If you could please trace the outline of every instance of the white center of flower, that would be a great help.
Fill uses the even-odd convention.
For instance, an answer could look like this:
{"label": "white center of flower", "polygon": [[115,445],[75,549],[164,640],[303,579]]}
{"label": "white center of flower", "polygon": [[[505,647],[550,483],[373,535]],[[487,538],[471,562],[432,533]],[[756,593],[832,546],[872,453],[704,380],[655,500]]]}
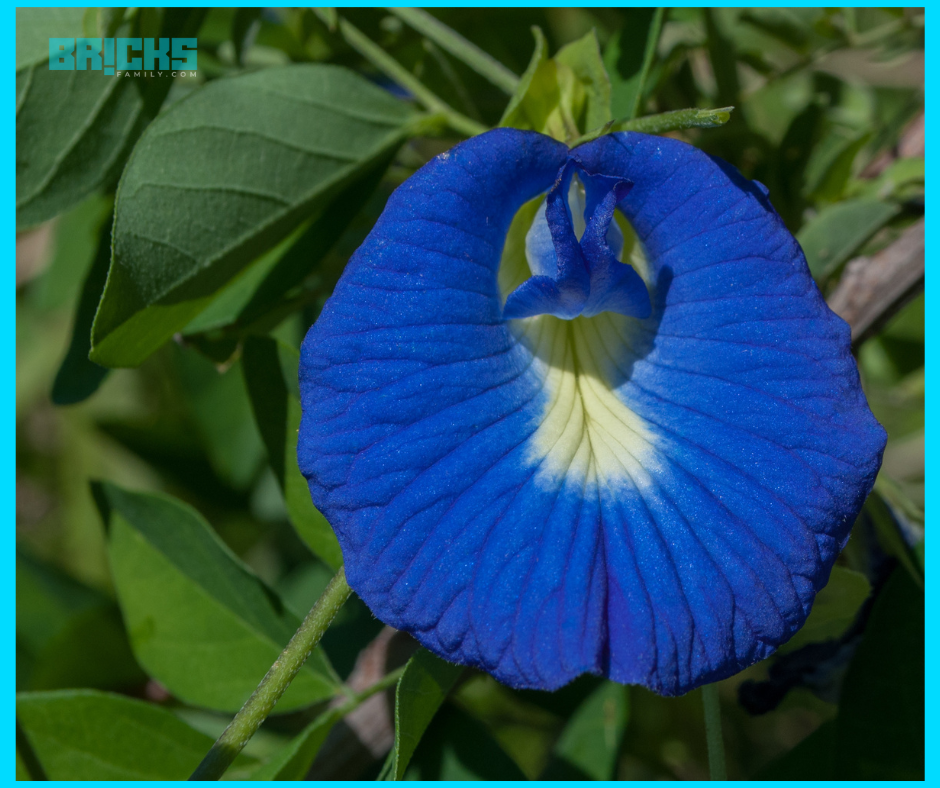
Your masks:
{"label": "white center of flower", "polygon": [[[552,486],[563,480],[611,489],[625,483],[640,487],[648,483],[650,465],[656,461],[651,427],[624,402],[619,391],[631,361],[631,335],[637,327],[636,319],[613,313],[565,320],[547,314],[510,321],[509,328],[532,355],[531,374],[538,375],[546,396],[545,407],[535,431],[526,444],[529,462],[538,466],[536,478]],[[531,275],[554,275],[557,264],[545,214],[545,198],[538,198],[523,206],[515,217],[507,237],[499,273],[499,283],[503,298]],[[617,211],[606,239],[617,258],[631,263],[647,284],[650,280],[650,270],[644,254],[628,221]],[[583,185],[574,177],[569,197],[575,234],[580,238],[585,229]]]}

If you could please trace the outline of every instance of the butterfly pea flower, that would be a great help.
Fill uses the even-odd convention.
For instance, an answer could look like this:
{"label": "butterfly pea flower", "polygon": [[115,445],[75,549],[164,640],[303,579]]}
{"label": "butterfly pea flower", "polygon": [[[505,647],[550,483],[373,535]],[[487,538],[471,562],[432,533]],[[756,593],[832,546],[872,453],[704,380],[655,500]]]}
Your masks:
{"label": "butterfly pea flower", "polygon": [[875,479],[886,439],[861,390],[847,325],[829,310],[808,271],[804,256],[759,185],[744,179],[734,168],[681,141],[633,133],[610,134],[573,149],[540,134],[501,128],[477,136],[436,157],[394,191],[374,228],[351,260],[303,345],[300,376],[303,411],[297,456],[316,505],[329,519],[342,546],[348,582],[380,620],[405,631],[444,659],[481,668],[512,687],[554,689],[587,672],[673,695],[728,676],[769,655],[803,624]]}

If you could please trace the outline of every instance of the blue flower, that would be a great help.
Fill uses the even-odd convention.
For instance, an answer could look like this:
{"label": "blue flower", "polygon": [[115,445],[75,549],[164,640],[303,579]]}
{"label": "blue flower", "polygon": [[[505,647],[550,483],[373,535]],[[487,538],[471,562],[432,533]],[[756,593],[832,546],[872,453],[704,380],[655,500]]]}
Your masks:
{"label": "blue flower", "polygon": [[513,687],[554,689],[587,671],[671,695],[725,677],[768,655],[802,625],[875,479],[886,439],[860,388],[847,325],[828,309],[808,272],[804,256],[758,184],[747,181],[733,168],[680,141],[631,133],[607,135],[573,150],[541,134],[502,129],[477,136],[438,156],[397,189],[370,235],[354,256],[302,347],[302,418],[298,454],[316,505],[331,522],[342,546],[349,582],[380,620],[409,633],[446,660],[480,667]]}

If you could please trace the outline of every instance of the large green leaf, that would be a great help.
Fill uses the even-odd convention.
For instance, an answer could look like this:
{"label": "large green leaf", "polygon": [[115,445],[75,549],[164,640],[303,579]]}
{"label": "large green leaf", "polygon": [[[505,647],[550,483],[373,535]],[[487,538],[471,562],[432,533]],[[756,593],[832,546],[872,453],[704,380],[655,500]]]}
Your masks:
{"label": "large green leaf", "polygon": [[[16,74],[16,222],[18,228],[30,227],[53,217],[76,204],[96,190],[113,186],[135,141],[151,118],[156,115],[174,80],[167,78],[119,78],[91,70],[51,71],[43,61],[23,69]],[[194,35],[204,17],[205,9],[166,9],[160,27],[149,34],[168,37]],[[121,35],[131,29],[126,24]]]}
{"label": "large green leaf", "polygon": [[415,751],[430,723],[463,671],[463,667],[445,662],[424,649],[420,649],[409,661],[399,682],[396,693],[395,724],[395,741],[389,757],[390,768],[389,780],[401,780]]}
{"label": "large green leaf", "polygon": [[235,490],[246,490],[255,481],[264,461],[264,448],[260,437],[252,421],[250,400],[238,362],[221,371],[212,363],[198,353],[173,346],[172,350],[186,402],[189,408],[197,435],[216,474]]}
{"label": "large green leaf", "polygon": [[213,82],[174,105],[148,127],[131,156],[118,189],[112,267],[93,328],[92,359],[106,366],[135,366],[206,307],[214,294],[244,267],[330,203],[348,185],[383,160],[415,129],[416,114],[406,105],[354,73],[340,67],[309,64],[267,69]]}
{"label": "large green leaf", "polygon": [[342,555],[337,539],[325,517],[313,506],[307,484],[299,469],[297,459],[297,445],[301,416],[298,382],[299,355],[297,351],[269,337],[247,337],[243,347],[242,366],[256,422],[267,449],[269,460],[283,492],[290,520],[303,540],[317,556],[335,570],[342,564]]}
{"label": "large green leaf", "polygon": [[16,71],[47,61],[49,54],[49,38],[72,38],[84,35],[82,22],[85,12],[84,7],[56,8],[34,7],[18,8],[16,10]]}
{"label": "large green leaf", "polygon": [[586,776],[595,780],[613,780],[617,757],[629,713],[627,690],[624,686],[608,681],[592,692],[571,716],[555,747],[554,757],[542,779],[582,779]]}
{"label": "large green leaf", "polygon": [[902,535],[896,515],[888,504],[885,494],[893,493],[898,500],[898,492],[886,476],[882,473],[876,482],[876,488],[865,502],[863,513],[868,515],[874,527],[878,543],[883,551],[898,560],[901,565],[910,575],[915,584],[921,589],[924,585],[924,575],[923,554],[912,548]]}
{"label": "large green leaf", "polygon": [[838,269],[871,236],[900,212],[899,206],[894,203],[868,198],[839,202],[824,209],[803,227],[796,236],[806,256],[810,271],[817,279],[827,277]]}
{"label": "large green leaf", "polygon": [[925,719],[924,690],[924,596],[909,574],[898,567],[879,594],[869,618],[863,638],[847,670],[842,688],[837,718],[824,724],[787,754],[770,765],[758,775],[761,780],[922,780],[924,776]]}
{"label": "large green leaf", "polygon": [[308,772],[316,756],[334,725],[341,720],[347,711],[340,707],[331,709],[317,717],[310,723],[285,747],[251,775],[251,780],[303,780]]}
{"label": "large green leaf", "polygon": [[[127,492],[107,483],[95,486],[95,496],[109,530],[109,552],[118,598],[134,652],[144,669],[179,698],[192,704],[223,711],[234,712],[245,702],[301,622],[282,604],[276,593],[265,585],[223,544],[197,512],[168,496]],[[337,688],[334,674],[321,650],[316,650],[278,704],[277,712],[286,712],[333,696]]]}
{"label": "large green leaf", "polygon": [[923,591],[917,587],[907,572],[899,568],[895,570],[878,597],[867,625],[864,638],[847,672],[841,695],[836,740],[836,760],[843,778],[871,780],[893,779],[918,780],[924,778],[925,712],[924,680],[925,612]]}
{"label": "large green leaf", "polygon": [[[327,266],[332,270],[324,271],[320,264],[369,200],[387,168],[389,161],[383,158],[372,169],[345,189],[319,216],[263,255],[219,292],[210,305],[185,327],[184,334],[189,335],[205,332],[263,333],[282,321],[287,311],[295,311],[299,306],[288,293],[316,270],[315,292],[328,294],[342,270],[335,266]],[[310,299],[311,292],[297,294]]]}
{"label": "large green leaf", "polygon": [[441,781],[523,781],[526,777],[518,766],[484,726],[467,714],[451,705],[442,709],[422,740],[406,772],[404,780]]}
{"label": "large green leaf", "polygon": [[632,119],[637,116],[649,73],[655,56],[663,21],[664,8],[632,8],[624,10],[627,15],[625,26],[612,37],[605,48],[604,61],[611,83],[611,111],[614,118]]}
{"label": "large green leaf", "polygon": [[103,689],[124,689],[143,682],[146,677],[134,660],[116,604],[99,592],[81,584],[57,570],[23,554],[16,554],[16,606],[17,686],[21,689],[39,690],[78,687],[91,687]]}
{"label": "large green leaf", "polygon": [[[85,690],[25,693],[17,697],[17,717],[26,738],[48,779],[53,780],[185,780],[199,763],[213,743],[211,738],[195,730],[166,709],[123,696]],[[225,778],[242,779],[257,762],[242,754]]]}
{"label": "large green leaf", "polygon": [[49,219],[78,203],[92,192],[116,177],[133,140],[142,128],[144,101],[135,80],[103,76],[101,71],[53,71],[41,63],[17,74],[16,147],[16,222],[18,228],[30,227]]}

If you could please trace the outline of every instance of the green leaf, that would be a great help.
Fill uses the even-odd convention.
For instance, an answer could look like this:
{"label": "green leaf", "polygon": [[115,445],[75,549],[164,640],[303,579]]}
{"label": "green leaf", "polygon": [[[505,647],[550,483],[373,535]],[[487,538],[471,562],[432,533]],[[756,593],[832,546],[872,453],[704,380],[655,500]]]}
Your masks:
{"label": "green leaf", "polygon": [[96,9],[96,28],[92,37],[114,37],[119,30],[125,18],[128,9],[123,7],[113,7],[107,8],[101,7]]}
{"label": "green leaf", "polygon": [[923,593],[905,571],[895,570],[878,597],[867,625],[864,637],[847,672],[841,693],[836,742],[836,757],[843,779],[881,780],[886,779],[921,780],[924,776],[925,711],[924,698],[924,637],[925,609]]}
{"label": "green leaf", "polygon": [[[841,198],[849,180],[856,157],[872,136],[870,132],[865,132],[852,139],[841,139],[820,165],[815,166],[814,156],[810,161],[807,170],[807,182],[806,193],[815,201],[835,202]],[[822,148],[821,144],[817,149]]]}
{"label": "green leaf", "polygon": [[16,751],[15,776],[15,781],[30,781],[34,779],[32,776],[26,760],[18,745]]}
{"label": "green leaf", "polygon": [[867,578],[861,573],[835,565],[832,570],[827,584],[817,595],[807,621],[794,637],[778,650],[778,653],[787,653],[808,644],[838,638],[853,622],[861,606],[870,594],[871,588]]}
{"label": "green leaf", "polygon": [[758,778],[769,780],[922,780],[924,776],[924,616],[924,595],[905,571],[896,569],[878,596],[868,621],[863,638],[848,668],[842,687],[837,718],[825,723],[796,747],[761,772]]}
{"label": "green leaf", "polygon": [[602,126],[612,119],[611,108],[611,84],[600,51],[596,32],[593,28],[589,33],[559,50],[554,59],[561,66],[568,66],[575,79],[570,81],[563,78],[564,71],[560,70],[559,75],[563,102],[570,94],[570,112],[579,128],[585,131]]}
{"label": "green leaf", "polygon": [[390,155],[412,131],[418,116],[409,107],[356,74],[336,66],[308,64],[266,69],[212,82],[174,105],[149,126],[130,158],[118,189],[112,266],[92,331],[92,359],[105,366],[135,366],[205,308],[216,292],[248,264],[334,200],[345,187]]}
{"label": "green leaf", "polygon": [[[569,140],[578,136],[579,131],[571,112],[570,101],[574,97],[575,79],[573,71],[567,66],[561,66],[553,59],[548,58],[546,40],[540,28],[533,26],[532,30],[536,43],[532,58],[505,110],[498,126],[538,131],[559,140]],[[568,88],[567,102],[563,101],[563,82]],[[583,101],[583,88],[580,96]]]}
{"label": "green leaf", "polygon": [[906,542],[893,513],[887,504],[884,495],[892,492],[890,482],[881,474],[876,482],[877,488],[865,501],[864,512],[871,518],[879,545],[884,552],[894,557],[909,574],[913,582],[920,588],[924,588],[923,563],[917,553]]}
{"label": "green leaf", "polygon": [[17,687],[23,689],[38,690],[80,687],[115,689],[128,688],[147,679],[134,659],[116,605],[102,594],[23,554],[16,554],[16,603]]}
{"label": "green leaf", "polygon": [[925,161],[923,157],[897,159],[889,166],[875,179],[858,179],[851,183],[847,189],[848,194],[852,196],[861,196],[885,199],[891,197],[903,198],[905,194],[913,192],[922,192],[925,179]]}
{"label": "green leaf", "polygon": [[251,775],[251,780],[304,780],[316,756],[334,725],[341,720],[349,710],[339,707],[327,711],[316,718],[309,724],[285,747]]}
{"label": "green leaf", "polygon": [[547,44],[543,31],[537,26],[533,26],[531,30],[535,41],[535,47],[531,59],[505,109],[499,124],[500,127],[509,127],[533,129],[547,117],[548,110],[536,106],[537,100],[542,98],[541,91],[533,90],[533,82],[540,73],[540,69],[547,60]]}
{"label": "green leaf", "polygon": [[298,382],[299,354],[293,349],[269,337],[247,337],[243,347],[242,365],[255,419],[267,449],[269,461],[284,494],[289,517],[298,533],[314,554],[335,570],[342,564],[342,554],[336,537],[326,519],[313,505],[307,483],[299,469],[297,459],[297,444],[301,415]]}
{"label": "green leaf", "polygon": [[537,27],[532,27],[536,45],[532,58],[500,121],[499,126],[533,130],[570,143],[585,131],[602,126],[610,121],[610,82],[599,51],[596,35],[593,30],[582,38],[565,46],[551,60],[547,56],[547,45],[542,31]]}
{"label": "green leaf", "polygon": [[[30,227],[49,219],[78,203],[96,190],[113,186],[135,141],[151,118],[156,115],[173,83],[171,79],[110,77],[94,70],[52,71],[43,63],[21,70],[16,77],[16,204],[18,228]],[[167,37],[195,35],[207,10],[171,8],[164,12],[161,27],[143,35]],[[94,13],[95,35],[100,35],[98,14]],[[113,17],[109,20],[101,18],[106,26],[113,23]]]}
{"label": "green leaf", "polygon": [[627,688],[608,680],[588,696],[571,717],[555,747],[554,758],[542,778],[547,780],[576,779],[611,780],[614,776],[617,756],[626,725],[629,711]]}
{"label": "green leaf", "polygon": [[94,191],[115,179],[134,139],[143,127],[144,102],[137,80],[109,77],[92,70],[52,71],[43,64],[31,67],[17,76],[16,149],[16,222],[18,228],[30,227],[49,219],[78,203]]}
{"label": "green leaf", "polygon": [[896,204],[869,198],[843,201],[823,209],[798,232],[797,238],[806,256],[810,271],[816,279],[827,277],[836,271],[866,241],[900,212],[900,208]]}
{"label": "green leaf", "polygon": [[[222,543],[201,516],[191,508],[167,496],[127,492],[109,484],[97,484],[93,492],[109,531],[109,553],[117,594],[134,652],[144,669],[184,702],[233,713],[245,702],[295,631],[300,621],[286,609],[273,590],[266,586]],[[317,649],[279,702],[277,712],[286,712],[329,698],[337,692],[333,673],[321,649]]]}
{"label": "green leaf", "polygon": [[740,85],[737,69],[737,60],[733,41],[726,35],[723,24],[724,10],[705,7],[701,11],[707,35],[707,49],[717,87],[717,101],[725,105],[735,105],[739,103]]}
{"label": "green leaf", "polygon": [[[551,759],[554,747],[566,721],[585,697],[601,683],[593,677],[581,677],[555,693],[515,691],[499,683],[488,674],[477,672],[468,676],[454,692],[448,705],[455,705],[468,713],[484,725],[493,737],[529,779],[539,779]],[[569,703],[567,697],[576,692],[576,698]]]}
{"label": "green leaf", "polygon": [[389,10],[409,25],[458,59],[506,93],[511,96],[518,86],[519,78],[502,64],[449,27],[438,20],[429,13],[418,8],[390,8]]}
{"label": "green leaf", "polygon": [[35,64],[45,63],[49,57],[49,38],[73,38],[83,35],[82,22],[85,11],[84,7],[56,8],[34,7],[16,7],[16,72]]}
{"label": "green leaf", "polygon": [[389,779],[401,780],[416,749],[430,723],[463,671],[463,667],[443,661],[424,649],[420,649],[409,661],[399,682],[396,693],[395,724],[395,740],[389,759],[391,766]]}
{"label": "green leaf", "polygon": [[728,122],[735,107],[725,107],[714,109],[692,109],[678,110],[630,119],[621,119],[610,122],[601,127],[581,136],[569,144],[572,148],[595,139],[605,134],[620,131],[635,131],[647,134],[662,134],[667,132],[692,128],[716,128]]}
{"label": "green leaf", "polygon": [[95,393],[110,370],[91,362],[88,357],[91,347],[91,329],[94,316],[106,282],[111,253],[111,222],[107,221],[102,229],[95,257],[83,283],[75,316],[69,347],[56,375],[51,392],[51,399],[55,405],[66,405],[78,403]]}
{"label": "green leaf", "polygon": [[526,777],[513,760],[494,739],[488,730],[467,714],[451,705],[441,710],[433,725],[424,737],[405,775],[405,780],[438,781],[525,781]]}
{"label": "green leaf", "polygon": [[222,370],[195,352],[173,347],[173,352],[188,407],[191,412],[196,432],[213,468],[218,476],[235,490],[247,490],[256,479],[264,461],[264,446],[252,420],[250,400],[237,362]]}
{"label": "green leaf", "polygon": [[[260,258],[222,290],[206,309],[184,328],[186,335],[223,329],[245,332],[261,332],[274,327],[283,317],[284,307],[297,307],[284,299],[286,294],[315,270],[373,194],[391,161],[385,157],[346,189],[311,223],[302,227]],[[327,293],[331,290],[339,271],[330,273],[318,282]]]}
{"label": "green leaf", "polygon": [[631,119],[638,115],[648,75],[654,59],[663,21],[665,8],[632,8],[623,10],[627,14],[625,26],[611,38],[604,51],[604,61],[611,83],[611,109],[613,117]]}
{"label": "green leaf", "polygon": [[[212,739],[192,728],[168,710],[128,697],[85,690],[25,694],[17,696],[17,718],[48,779],[53,780],[185,780],[212,745]],[[253,759],[240,755],[227,777],[237,779],[256,763]]]}

